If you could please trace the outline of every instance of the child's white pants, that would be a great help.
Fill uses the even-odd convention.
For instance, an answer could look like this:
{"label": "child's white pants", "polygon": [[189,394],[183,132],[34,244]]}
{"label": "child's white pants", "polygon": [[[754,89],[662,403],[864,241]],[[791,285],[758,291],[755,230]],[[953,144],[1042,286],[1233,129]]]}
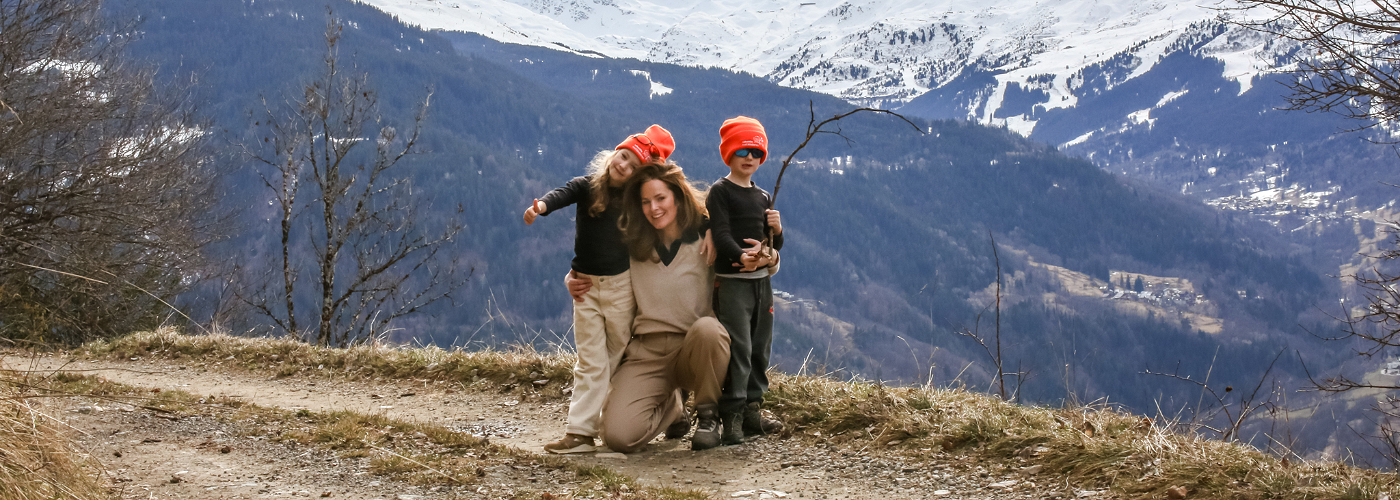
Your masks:
{"label": "child's white pants", "polygon": [[631,336],[632,323],[636,312],[629,270],[614,276],[592,276],[574,272],[579,276],[586,276],[592,280],[592,287],[583,297],[583,302],[574,302],[574,331],[577,359],[573,372],[574,382],[566,429],[567,433],[597,437],[599,428],[600,418],[609,389],[609,382],[621,358]]}

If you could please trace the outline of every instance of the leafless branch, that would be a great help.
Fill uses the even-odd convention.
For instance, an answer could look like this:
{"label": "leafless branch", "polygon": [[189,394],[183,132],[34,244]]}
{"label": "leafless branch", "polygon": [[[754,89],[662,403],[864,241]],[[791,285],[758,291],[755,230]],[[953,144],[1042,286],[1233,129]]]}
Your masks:
{"label": "leafless branch", "polygon": [[[365,74],[349,74],[341,67],[338,52],[342,26],[329,12],[323,72],[302,88],[299,96],[274,109],[264,102],[265,117],[257,122],[266,134],[243,148],[260,168],[259,175],[277,203],[281,241],[281,276],[264,276],[281,282],[279,291],[265,281],[246,299],[252,308],[288,334],[324,345],[346,345],[362,342],[388,329],[395,320],[447,298],[470,278],[471,270],[463,272],[450,252],[443,251],[463,229],[460,206],[455,217],[438,229],[421,228],[420,202],[400,162],[416,151],[433,92],[427,91],[406,134],[387,124],[379,111],[378,95]],[[314,295],[311,321],[302,321],[297,304]],[[315,279],[310,293],[297,285],[303,274]],[[314,330],[299,330],[300,324],[314,324]]]}
{"label": "leafless branch", "polygon": [[[1198,401],[1197,407],[1193,410],[1194,416],[1192,420],[1197,426],[1219,434],[1223,441],[1239,440],[1240,430],[1248,419],[1261,409],[1272,409],[1278,406],[1275,400],[1280,390],[1276,383],[1269,393],[1269,397],[1260,400],[1261,391],[1270,380],[1269,375],[1286,349],[1282,349],[1274,358],[1260,377],[1257,384],[1248,395],[1237,396],[1232,404],[1230,393],[1234,392],[1234,387],[1227,385],[1222,392],[1209,384],[1210,373],[1215,365],[1213,361],[1205,380],[1196,380],[1187,375],[1182,375],[1178,372],[1168,373],[1143,370],[1145,374],[1167,377],[1199,386],[1203,395],[1210,394],[1213,400],[1208,408]],[[1224,415],[1225,425],[1217,428],[1208,424],[1219,415]]]}
{"label": "leafless branch", "polygon": [[1332,112],[1361,123],[1353,131],[1370,128],[1400,119],[1400,75],[1396,71],[1400,58],[1400,11],[1392,3],[1361,0],[1241,0],[1238,9],[1246,20],[1234,20],[1235,24],[1300,44],[1300,50],[1290,58],[1300,72],[1300,77],[1289,83],[1288,109]]}
{"label": "leafless branch", "polygon": [[835,115],[820,122],[815,119],[814,103],[809,100],[809,122],[804,140],[789,154],[784,158],[772,192],[769,209],[774,207],[783,176],[793,158],[810,143],[813,138],[819,134],[832,134],[842,137],[850,144],[851,140],[843,135],[839,129],[834,131],[823,129],[829,124],[834,124],[847,117],[862,112],[868,112],[892,115],[899,118],[922,134],[923,130],[907,118],[900,114],[892,111],[875,108],[859,108]]}
{"label": "leafless branch", "polygon": [[954,332],[959,335],[971,338],[984,349],[996,370],[995,379],[1000,396],[1003,400],[1007,399],[1005,383],[1005,376],[1010,375],[1016,376],[1017,384],[1014,396],[1019,397],[1019,388],[1024,379],[1030,372],[1019,369],[1015,372],[1009,373],[1005,371],[1001,345],[1000,314],[1003,282],[998,251],[994,237],[989,230],[989,238],[993,252],[996,272],[995,298],[993,303],[988,307],[994,307],[994,335],[989,346],[988,340],[980,336],[980,318],[986,311],[986,307],[976,315],[973,329],[963,328]]}

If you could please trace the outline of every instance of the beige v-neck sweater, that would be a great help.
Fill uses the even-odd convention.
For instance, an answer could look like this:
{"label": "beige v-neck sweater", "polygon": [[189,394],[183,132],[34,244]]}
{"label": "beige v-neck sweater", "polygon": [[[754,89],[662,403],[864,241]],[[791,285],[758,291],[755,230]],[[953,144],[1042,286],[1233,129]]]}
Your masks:
{"label": "beige v-neck sweater", "polygon": [[700,317],[713,316],[712,297],[715,279],[713,271],[699,252],[700,241],[696,240],[682,244],[669,265],[660,262],[632,260],[630,273],[637,310],[633,330],[634,335],[664,332],[685,334]]}

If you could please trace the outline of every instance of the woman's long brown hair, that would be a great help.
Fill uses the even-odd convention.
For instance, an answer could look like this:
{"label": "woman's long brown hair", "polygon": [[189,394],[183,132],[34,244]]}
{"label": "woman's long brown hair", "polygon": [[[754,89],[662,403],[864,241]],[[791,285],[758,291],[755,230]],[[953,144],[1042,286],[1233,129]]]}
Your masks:
{"label": "woman's long brown hair", "polygon": [[618,223],[632,259],[658,261],[655,249],[660,239],[660,231],[652,226],[642,209],[640,191],[643,184],[652,180],[660,180],[669,187],[674,197],[676,208],[675,224],[679,225],[683,234],[699,228],[708,214],[704,203],[703,194],[690,184],[681,168],[673,163],[662,165],[652,163],[641,166],[634,172],[624,188],[622,199],[622,211]]}

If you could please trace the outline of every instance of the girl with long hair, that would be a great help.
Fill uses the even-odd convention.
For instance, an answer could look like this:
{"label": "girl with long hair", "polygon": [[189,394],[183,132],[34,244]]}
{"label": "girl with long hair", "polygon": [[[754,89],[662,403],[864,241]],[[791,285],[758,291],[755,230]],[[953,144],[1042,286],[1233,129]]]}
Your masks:
{"label": "girl with long hair", "polygon": [[538,215],[547,215],[569,205],[577,205],[575,247],[569,278],[589,281],[594,285],[587,292],[575,295],[573,322],[577,359],[574,369],[574,385],[564,437],[543,447],[549,453],[581,453],[595,451],[600,419],[609,388],[609,381],[632,334],[635,306],[630,278],[630,261],[618,222],[621,212],[623,187],[641,166],[665,162],[674,150],[674,141],[670,133],[658,125],[652,125],[643,133],[630,136],[613,149],[599,152],[588,167],[587,175],[579,177],[533,201],[524,214],[524,222],[530,226]]}

